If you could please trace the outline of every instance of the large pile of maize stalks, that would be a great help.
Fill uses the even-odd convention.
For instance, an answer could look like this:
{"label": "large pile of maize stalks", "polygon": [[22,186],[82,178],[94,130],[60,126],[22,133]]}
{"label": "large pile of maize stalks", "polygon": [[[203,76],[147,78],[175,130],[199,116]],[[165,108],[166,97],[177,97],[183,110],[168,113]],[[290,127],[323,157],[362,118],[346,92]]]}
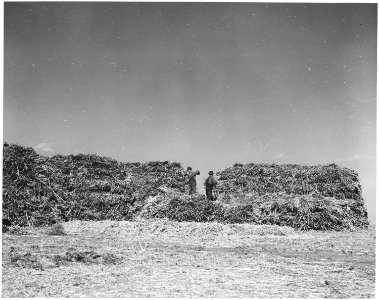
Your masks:
{"label": "large pile of maize stalks", "polygon": [[309,166],[290,164],[276,165],[278,164],[240,164],[236,163],[233,167],[226,168],[216,173],[218,180],[218,191],[228,198],[228,194],[243,193],[253,193],[257,195],[263,195],[269,193],[279,193],[283,192],[290,195],[317,194],[327,197],[333,197],[337,199],[352,199],[363,202],[358,175],[355,171],[333,164],[325,165]]}
{"label": "large pile of maize stalks", "polygon": [[179,163],[172,162],[122,163],[112,159],[95,155],[76,155],[45,157],[39,155],[31,148],[15,145],[4,144],[3,163],[3,218],[11,221],[13,225],[25,226],[30,225],[35,226],[51,224],[62,221],[77,220],[130,220],[135,211],[148,196],[158,195],[158,188],[163,185],[184,192],[185,188],[185,171]]}
{"label": "large pile of maize stalks", "polygon": [[122,163],[110,158],[83,154],[63,156],[44,157],[39,155],[31,148],[4,144],[3,167],[3,218],[18,226],[39,226],[74,220],[132,220],[139,217],[150,218],[164,218],[177,221],[266,224],[288,226],[302,230],[341,230],[345,228],[362,227],[368,225],[367,212],[365,208],[357,173],[351,170],[334,165],[316,166],[239,164],[216,173],[219,196],[217,201],[209,201],[202,195],[197,194],[189,196],[184,194],[186,183],[185,171],[179,163],[172,162]]}
{"label": "large pile of maize stalks", "polygon": [[251,222],[261,224],[271,224],[286,225],[305,230],[311,229],[322,230],[332,229],[337,230],[354,227],[363,227],[368,225],[367,211],[365,207],[358,175],[355,171],[333,164],[312,166],[264,164],[236,164],[232,167],[226,168],[216,173],[218,181],[218,201],[232,207],[230,216],[225,219],[231,222]]}
{"label": "large pile of maize stalks", "polygon": [[325,197],[321,195],[288,195],[284,193],[273,193],[260,196],[240,196],[244,199],[238,204],[234,203],[233,205],[217,201],[211,201],[206,199],[201,195],[192,195],[190,196],[172,192],[150,197],[139,214],[145,218],[164,218],[176,221],[186,221],[209,222],[214,221],[229,224],[237,224],[249,223],[263,225],[270,225],[289,226],[301,230],[335,230],[352,229],[355,227],[363,227],[368,226],[367,213],[363,205],[355,200],[347,199],[338,199],[331,197]]}

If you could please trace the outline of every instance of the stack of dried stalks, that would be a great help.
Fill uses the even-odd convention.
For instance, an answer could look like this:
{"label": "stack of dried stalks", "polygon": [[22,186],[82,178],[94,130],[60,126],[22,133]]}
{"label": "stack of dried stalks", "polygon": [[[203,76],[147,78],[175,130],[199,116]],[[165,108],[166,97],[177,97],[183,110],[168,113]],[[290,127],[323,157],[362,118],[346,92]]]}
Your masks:
{"label": "stack of dried stalks", "polygon": [[138,215],[144,218],[165,218],[176,221],[200,222],[223,221],[224,206],[219,203],[207,200],[204,195],[196,194],[190,195],[186,195],[182,193],[174,192],[169,191],[157,196],[148,198],[140,213]]}
{"label": "stack of dried stalks", "polygon": [[331,229],[340,230],[344,228],[368,226],[367,210],[364,206],[358,175],[355,171],[332,164],[323,166],[278,165],[274,164],[236,164],[232,167],[221,170],[216,174],[218,178],[219,201],[230,206],[226,214],[225,221],[232,222],[251,222],[261,224],[272,224],[285,225],[306,230],[310,229],[323,230]]}
{"label": "stack of dried stalks", "polygon": [[296,196],[283,194],[267,194],[263,196],[250,196],[240,195],[243,199],[244,204],[237,204],[237,201],[232,204],[228,204],[220,202],[215,202],[204,199],[204,195],[192,196],[173,194],[166,194],[149,198],[140,215],[145,218],[165,218],[177,221],[190,221],[203,222],[216,221],[224,223],[245,223],[288,226],[301,230],[337,230],[350,229],[354,227],[363,227],[368,225],[366,212],[363,206],[353,200],[346,200],[320,196],[322,195],[300,195]]}
{"label": "stack of dried stalks", "polygon": [[305,166],[290,164],[285,165],[269,164],[236,164],[232,167],[226,168],[216,173],[219,183],[218,188],[220,192],[225,194],[238,192],[249,193],[255,193],[259,195],[263,195],[267,193],[278,193],[283,192],[287,194],[294,194],[299,195],[312,193],[316,193],[326,197],[334,197],[338,199],[352,199],[363,202],[358,175],[355,171],[333,164],[312,166]]}
{"label": "stack of dried stalks", "polygon": [[273,193],[255,197],[244,197],[245,204],[233,206],[229,205],[225,213],[224,218],[225,222],[232,223],[239,223],[274,224],[284,226],[290,226],[302,230],[341,230],[346,228],[363,227],[368,225],[367,214],[366,210],[362,204],[354,200],[348,199],[338,199],[331,197],[325,197],[319,194],[311,195],[292,195]]}
{"label": "stack of dried stalks", "polygon": [[351,170],[334,165],[314,166],[251,164],[243,165],[239,164],[216,173],[218,180],[219,198],[217,202],[208,201],[203,195],[184,195],[185,187],[185,172],[179,163],[164,162],[134,163],[121,163],[109,158],[92,155],[58,155],[51,158],[39,156],[33,149],[15,145],[4,145],[3,168],[3,218],[11,220],[14,225],[43,225],[72,220],[130,220],[139,216],[150,218],[167,218],[172,220],[181,221],[268,224],[285,225],[304,230],[340,230],[344,228],[367,226],[368,222],[357,173]]}
{"label": "stack of dried stalks", "polygon": [[185,186],[185,172],[181,165],[175,162],[121,163],[109,158],[92,155],[70,155],[66,156],[58,155],[50,158],[39,156],[32,148],[28,148],[17,145],[4,145],[3,166],[3,218],[11,220],[14,225],[32,225],[36,226],[71,220],[124,220],[131,219],[136,210],[139,206],[134,204],[142,203],[149,196],[158,194],[158,187],[164,185],[184,192]]}

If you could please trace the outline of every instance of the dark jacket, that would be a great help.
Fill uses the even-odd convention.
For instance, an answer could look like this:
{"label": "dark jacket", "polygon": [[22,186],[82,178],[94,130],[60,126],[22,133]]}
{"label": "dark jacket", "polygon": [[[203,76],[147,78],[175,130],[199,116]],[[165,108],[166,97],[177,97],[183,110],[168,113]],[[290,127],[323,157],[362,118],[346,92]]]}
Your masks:
{"label": "dark jacket", "polygon": [[190,172],[188,176],[189,176],[188,179],[188,183],[196,183],[196,175],[200,175],[200,173],[197,169],[196,171],[193,172],[193,171]]}
{"label": "dark jacket", "polygon": [[217,185],[217,182],[211,174],[206,180],[205,183],[206,189],[213,189],[214,186]]}
{"label": "dark jacket", "polygon": [[206,195],[207,199],[211,200],[215,200],[216,198],[212,195],[212,191],[214,186],[217,185],[217,182],[211,174],[205,181]]}

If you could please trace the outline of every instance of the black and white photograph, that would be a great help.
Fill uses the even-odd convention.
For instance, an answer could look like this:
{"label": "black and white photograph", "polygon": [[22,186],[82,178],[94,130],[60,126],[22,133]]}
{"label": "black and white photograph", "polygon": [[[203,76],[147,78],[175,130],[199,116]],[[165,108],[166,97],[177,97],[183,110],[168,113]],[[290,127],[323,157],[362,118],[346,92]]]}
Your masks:
{"label": "black and white photograph", "polygon": [[2,3],[3,23],[3,94],[2,211],[2,298],[325,298],[342,299],[375,298],[377,91],[377,2],[134,2],[6,1]]}

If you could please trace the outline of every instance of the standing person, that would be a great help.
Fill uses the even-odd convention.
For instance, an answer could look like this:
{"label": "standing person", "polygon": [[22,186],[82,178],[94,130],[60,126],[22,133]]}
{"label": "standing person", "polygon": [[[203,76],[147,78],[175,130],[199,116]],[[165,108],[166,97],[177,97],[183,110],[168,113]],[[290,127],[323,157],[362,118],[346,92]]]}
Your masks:
{"label": "standing person", "polygon": [[311,190],[310,191],[309,181],[308,174],[305,175],[305,180],[303,180],[302,184],[302,188],[303,194],[309,194]]}
{"label": "standing person", "polygon": [[214,198],[212,194],[213,188],[217,185],[217,181],[214,179],[213,174],[214,174],[213,171],[209,171],[209,176],[206,180],[205,182],[206,192],[207,199],[212,200],[214,200]]}
{"label": "standing person", "polygon": [[197,169],[195,172],[193,172],[191,167],[188,167],[187,169],[188,175],[189,193],[189,195],[194,194],[196,191],[196,175],[200,175],[200,173]]}

